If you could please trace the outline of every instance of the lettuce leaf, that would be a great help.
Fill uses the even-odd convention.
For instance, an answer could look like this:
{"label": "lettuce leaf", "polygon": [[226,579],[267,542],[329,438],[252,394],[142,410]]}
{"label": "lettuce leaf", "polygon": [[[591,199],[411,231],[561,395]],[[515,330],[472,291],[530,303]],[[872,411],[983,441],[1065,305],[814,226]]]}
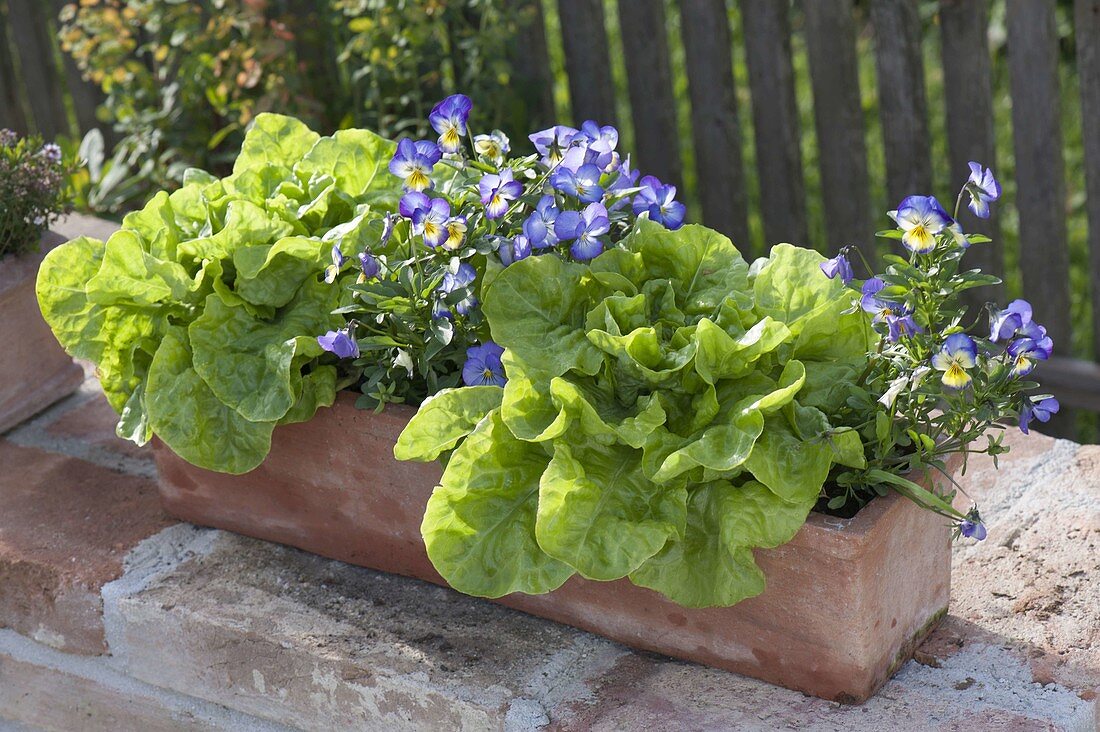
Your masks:
{"label": "lettuce leaf", "polygon": [[424,406],[399,441],[398,458],[428,460],[454,449],[421,526],[429,556],[444,578],[459,590],[482,595],[548,592],[574,572],[595,580],[629,579],[690,607],[728,605],[761,592],[766,584],[751,551],[787,542],[804,522],[834,465],[859,466],[864,449],[857,431],[832,426],[821,408],[844,402],[855,388],[852,369],[865,355],[870,329],[864,312],[849,312],[851,294],[820,274],[821,255],[782,244],[751,270],[727,238],[696,225],[671,232],[642,218],[620,247],[603,253],[586,266],[548,256],[533,256],[501,270],[484,293],[484,309],[495,340],[505,347],[506,386],[493,398],[484,387],[457,389]]}
{"label": "lettuce leaf", "polygon": [[41,265],[36,288],[42,313],[60,342],[72,355],[93,361],[109,402],[120,415],[118,434],[143,445],[154,433],[182,457],[204,468],[235,473],[254,468],[266,456],[275,424],[304,421],[335,400],[336,372],[317,344],[315,337],[345,322],[335,311],[345,288],[320,281],[334,242],[348,255],[381,229],[381,217],[395,208],[401,184],[394,176],[380,175],[392,154],[395,144],[366,131],[348,130],[323,138],[292,117],[260,113],[246,135],[231,176],[220,180],[202,171],[188,170],[181,190],[155,194],[141,210],[126,215],[121,229],[104,242],[81,237],[53,250]]}

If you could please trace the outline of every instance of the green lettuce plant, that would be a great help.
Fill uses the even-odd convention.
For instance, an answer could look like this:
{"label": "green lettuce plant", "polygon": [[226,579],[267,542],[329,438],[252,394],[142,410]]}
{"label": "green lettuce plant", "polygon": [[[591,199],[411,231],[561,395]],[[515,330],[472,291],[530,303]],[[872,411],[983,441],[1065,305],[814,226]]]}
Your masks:
{"label": "green lettuce plant", "polygon": [[851,296],[841,283],[821,276],[823,257],[812,251],[781,244],[750,268],[727,238],[696,225],[672,232],[643,218],[621,245],[584,264],[535,256],[510,265],[486,286],[484,310],[495,341],[502,346],[507,385],[445,390],[427,400],[394,447],[398,459],[446,460],[443,478],[428,503],[422,530],[431,561],[453,587],[469,594],[496,597],[514,592],[541,593],[555,589],[575,573],[594,580],[629,579],[689,607],[728,605],[763,591],[764,579],[751,550],[786,543],[805,521],[834,465],[863,468],[866,461],[860,435],[850,427],[833,427],[828,415],[860,389],[855,378],[876,338],[866,313],[851,308]]}
{"label": "green lettuce plant", "polygon": [[337,387],[336,359],[323,351],[315,335],[343,325],[345,318],[332,312],[349,302],[350,272],[331,284],[323,276],[335,248],[348,257],[379,240],[383,215],[393,210],[402,189],[384,170],[396,145],[366,130],[347,130],[323,138],[293,118],[263,113],[249,130],[230,176],[219,180],[202,171],[190,170],[181,189],[155,195],[144,208],[126,216],[121,229],[104,242],[83,236],[53,250],[42,264],[36,285],[41,310],[62,345],[73,355],[94,362],[106,396],[119,415],[118,434],[143,445],[155,434],[183,458],[201,467],[235,473],[251,470],[266,457],[275,425],[308,420],[319,406],[332,404]]}

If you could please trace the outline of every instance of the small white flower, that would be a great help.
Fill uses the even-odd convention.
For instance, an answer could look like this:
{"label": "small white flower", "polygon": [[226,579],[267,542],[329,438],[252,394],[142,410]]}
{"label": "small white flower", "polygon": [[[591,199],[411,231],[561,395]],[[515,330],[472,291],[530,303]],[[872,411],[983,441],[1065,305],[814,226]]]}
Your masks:
{"label": "small white flower", "polygon": [[409,377],[412,377],[414,372],[414,364],[409,353],[403,349],[399,349],[393,364],[396,367],[400,366],[406,369]]}
{"label": "small white flower", "polygon": [[909,377],[902,376],[892,381],[888,389],[878,401],[888,409],[891,409],[897,397],[905,388],[909,382]]}

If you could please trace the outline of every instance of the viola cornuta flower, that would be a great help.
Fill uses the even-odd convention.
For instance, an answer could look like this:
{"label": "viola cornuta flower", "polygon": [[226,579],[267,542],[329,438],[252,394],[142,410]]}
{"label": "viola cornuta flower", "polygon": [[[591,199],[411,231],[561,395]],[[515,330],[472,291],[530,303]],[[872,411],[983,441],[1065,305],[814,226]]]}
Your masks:
{"label": "viola cornuta flower", "polygon": [[1035,419],[1046,424],[1060,409],[1060,405],[1056,398],[1048,397],[1035,400],[1025,394],[1022,399],[1018,420],[1020,430],[1025,434],[1029,434],[1029,425]]}
{"label": "viola cornuta flower", "polygon": [[359,253],[358,257],[360,262],[361,273],[358,279],[359,284],[378,276],[381,270],[380,262],[369,250]]}
{"label": "viola cornuta flower", "polygon": [[456,94],[446,98],[435,105],[429,115],[429,122],[433,128],[439,135],[438,145],[441,150],[447,153],[456,153],[460,150],[462,138],[466,135],[468,118],[472,109],[472,101],[466,96],[462,94]]}
{"label": "viola cornuta flower", "polygon": [[555,198],[551,195],[544,195],[539,201],[531,215],[523,222],[523,231],[533,247],[539,249],[555,246],[559,241],[554,230],[556,220],[560,213],[557,207]]}
{"label": "viola cornuta flower", "polygon": [[599,255],[604,249],[604,242],[599,238],[609,232],[610,226],[607,209],[600,203],[591,203],[582,212],[572,211],[564,211],[558,217],[555,224],[555,231],[560,241],[573,241],[569,251],[576,260],[587,261]]}
{"label": "viola cornuta flower", "polygon": [[933,196],[909,196],[902,201],[896,210],[887,213],[899,226],[903,232],[902,241],[905,247],[916,253],[925,254],[935,248],[937,235],[952,223],[952,219]]}
{"label": "viola cornuta flower", "polygon": [[510,239],[502,239],[499,244],[497,251],[502,263],[507,266],[530,256],[532,252],[532,246],[529,239],[524,235],[520,234]]}
{"label": "viola cornuta flower", "polygon": [[481,386],[490,385],[503,387],[507,380],[504,374],[501,358],[504,349],[493,341],[487,341],[481,345],[467,349],[467,358],[462,370],[463,382],[468,386]]}
{"label": "viola cornuta flower", "polygon": [[892,342],[897,342],[901,337],[923,332],[923,328],[916,322],[910,309],[904,306],[899,310],[893,311],[886,315],[885,319],[888,327],[887,339]]}
{"label": "viola cornuta flower", "polygon": [[459,249],[465,241],[466,233],[468,229],[467,220],[464,215],[448,218],[444,224],[444,228],[446,232],[446,237],[442,243],[442,247],[450,252]]}
{"label": "viola cornuta flower", "polygon": [[1032,320],[1033,314],[1032,306],[1027,300],[1018,299],[1013,301],[1003,310],[993,310],[990,319],[990,341],[997,342],[1010,339],[1017,335],[1036,340],[1042,340],[1046,335],[1046,329]]}
{"label": "viola cornuta flower", "polygon": [[593,120],[589,120],[583,123],[579,134],[574,138],[574,142],[583,142],[586,151],[585,162],[595,164],[602,172],[610,172],[618,166],[619,159],[615,150],[618,140],[618,130],[612,126],[601,126]]}
{"label": "viola cornuta flower", "polygon": [[831,280],[839,276],[842,282],[846,285],[850,283],[854,278],[854,272],[851,264],[845,254],[841,253],[835,257],[822,262],[820,266],[821,271]]}
{"label": "viola cornuta flower", "polygon": [[495,163],[499,164],[510,151],[510,140],[501,130],[494,130],[489,134],[479,134],[474,137],[474,149],[477,154]]}
{"label": "viola cornuta flower", "polygon": [[513,172],[510,168],[506,168],[498,174],[487,174],[480,179],[479,186],[479,191],[482,203],[485,208],[486,216],[491,219],[499,219],[507,213],[511,202],[518,198],[523,192],[523,185],[514,179]]}
{"label": "viola cornuta flower", "polygon": [[552,187],[576,198],[585,203],[593,203],[601,200],[604,194],[604,190],[600,185],[601,170],[595,163],[586,163],[573,170],[564,163],[553,172],[550,180]]}
{"label": "viola cornuta flower", "polygon": [[968,249],[971,243],[968,236],[966,235],[961,226],[957,221],[953,221],[947,228],[947,230],[952,236],[954,242],[964,249]]}
{"label": "viola cornuta flower", "polygon": [[671,230],[679,229],[683,225],[686,209],[684,205],[674,200],[677,190],[675,186],[662,184],[660,180],[653,176],[644,176],[640,182],[641,189],[633,201],[633,210],[636,215],[646,212],[651,220],[658,222]]}
{"label": "viola cornuta flower", "polygon": [[959,535],[968,538],[972,538],[978,541],[982,541],[986,539],[987,535],[987,530],[979,515],[977,507],[973,507],[968,513],[966,518],[958,524]]}
{"label": "viola cornuta flower", "polygon": [[1053,341],[1048,335],[1037,340],[1030,338],[1020,338],[1013,341],[1009,344],[1007,351],[1012,360],[1012,375],[1019,377],[1026,376],[1032,372],[1036,365],[1036,361],[1049,359],[1053,350]]}
{"label": "viola cornuta flower", "polygon": [[[471,288],[477,277],[477,272],[468,262],[462,262],[454,272],[449,271],[445,274],[437,292],[446,295],[464,289]],[[471,293],[454,305],[454,310],[460,315],[466,315],[472,310],[477,307],[479,303],[475,295]],[[432,317],[440,318],[453,319],[453,314],[444,302],[438,301]]]}
{"label": "viola cornuta flower", "polygon": [[944,372],[941,378],[942,383],[950,389],[963,389],[971,383],[972,377],[966,372],[977,364],[977,347],[973,339],[963,333],[957,333],[947,337],[940,351],[932,357],[932,366],[938,370]]}
{"label": "viola cornuta flower", "polygon": [[965,189],[970,195],[970,201],[968,206],[975,215],[984,219],[990,217],[990,210],[989,203],[998,200],[1002,190],[991,169],[985,168],[979,163],[971,161],[969,165],[971,173]]}
{"label": "viola cornuta flower", "polygon": [[428,205],[418,208],[412,217],[412,234],[417,235],[422,235],[426,245],[432,248],[439,246],[448,236],[446,224],[450,218],[450,205],[445,199],[435,198],[430,201]]}
{"label": "viola cornuta flower", "polygon": [[396,151],[388,166],[389,172],[403,179],[405,188],[412,191],[421,191],[432,187],[431,174],[435,165],[441,158],[441,150],[436,144],[428,141],[422,141],[414,142],[407,137],[398,142]]}
{"label": "viola cornuta flower", "polygon": [[873,277],[865,281],[861,289],[860,306],[864,311],[873,314],[875,322],[880,322],[885,320],[887,316],[893,313],[893,304],[878,297],[878,293],[885,287],[885,283],[878,277]]}
{"label": "viola cornuta flower", "polygon": [[580,132],[574,128],[562,125],[558,125],[529,135],[529,139],[542,157],[541,163],[548,167],[554,167],[560,163],[573,140]]}
{"label": "viola cornuta flower", "polygon": [[334,282],[346,260],[339,247],[339,244],[334,244],[330,252],[332,263],[326,267],[324,275],[325,282],[330,284]]}
{"label": "viola cornuta flower", "polygon": [[359,358],[360,352],[357,341],[350,336],[350,328],[328,331],[325,335],[317,337],[317,342],[325,351],[330,352],[342,359]]}

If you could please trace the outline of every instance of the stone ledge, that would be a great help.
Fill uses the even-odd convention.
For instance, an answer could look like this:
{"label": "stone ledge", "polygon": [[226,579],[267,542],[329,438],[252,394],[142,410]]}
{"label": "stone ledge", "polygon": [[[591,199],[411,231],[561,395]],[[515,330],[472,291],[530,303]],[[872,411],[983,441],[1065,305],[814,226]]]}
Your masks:
{"label": "stone ledge", "polygon": [[227,730],[233,732],[285,732],[289,729],[136,681],[111,668],[105,659],[73,656],[43,647],[9,631],[0,631],[0,730],[72,730],[114,732],[118,730],[140,730],[144,732],[176,732],[182,730]]}
{"label": "stone ledge", "polygon": [[[105,588],[108,638],[119,669],[141,680],[250,714],[307,729],[497,729],[514,730],[725,729],[934,730],[1040,729],[1091,732],[1097,727],[1096,703],[1063,684],[1035,682],[1028,658],[1003,639],[971,636],[949,653],[909,663],[876,697],[861,707],[844,707],[739,676],[629,650],[603,639],[413,580],[348,566],[291,549],[218,531],[198,530],[189,539],[176,526],[142,544],[149,555],[194,554],[177,565],[164,564],[131,583],[126,576]],[[155,548],[162,541],[174,547],[166,552]]]}
{"label": "stone ledge", "polygon": [[[94,463],[44,448],[27,446],[35,442],[26,438],[40,420],[35,420],[0,441],[0,464],[5,468],[0,476],[0,627],[10,627],[49,646],[76,653],[97,654],[106,651],[101,615],[101,586],[122,574],[124,556],[134,545],[172,522],[161,511],[154,484],[148,478],[118,472]],[[50,412],[64,414],[60,406]]]}

